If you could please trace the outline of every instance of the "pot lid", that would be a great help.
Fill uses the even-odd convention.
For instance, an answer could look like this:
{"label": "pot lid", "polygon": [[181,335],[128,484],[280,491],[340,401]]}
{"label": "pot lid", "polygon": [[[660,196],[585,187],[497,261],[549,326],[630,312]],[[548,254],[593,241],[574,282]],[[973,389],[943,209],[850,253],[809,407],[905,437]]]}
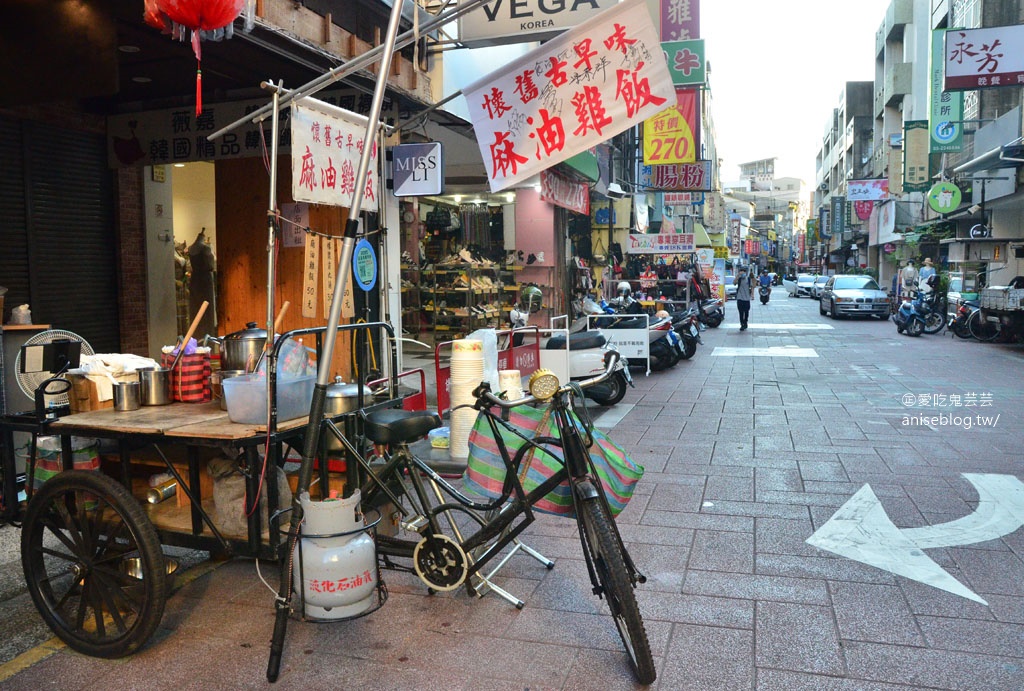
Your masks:
{"label": "pot lid", "polygon": [[245,329],[226,335],[223,340],[239,340],[246,341],[253,340],[266,341],[267,337],[267,333],[265,329],[259,329],[256,322],[248,322]]}
{"label": "pot lid", "polygon": [[[326,398],[358,398],[359,385],[353,383],[349,384],[345,384],[341,376],[336,376],[333,384],[328,385],[326,392]],[[363,396],[368,397],[372,395],[372,390],[363,385]]]}

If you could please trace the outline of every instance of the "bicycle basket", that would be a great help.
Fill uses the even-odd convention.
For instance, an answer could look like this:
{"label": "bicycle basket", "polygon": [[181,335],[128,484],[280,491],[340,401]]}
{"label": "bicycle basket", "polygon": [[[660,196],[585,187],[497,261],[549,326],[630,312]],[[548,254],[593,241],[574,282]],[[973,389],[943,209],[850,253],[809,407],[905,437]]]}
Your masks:
{"label": "bicycle basket", "polygon": [[[627,505],[645,468],[633,461],[624,450],[598,429],[592,431],[594,444],[590,449],[590,454],[606,495],[613,516],[617,516]],[[492,499],[500,496],[506,472],[497,441],[493,437],[485,415],[479,414],[469,438],[469,452],[464,480],[466,489]],[[558,437],[558,431],[549,419],[544,421],[544,411],[521,405],[510,412],[509,424],[529,439],[539,436]],[[562,468],[561,449],[545,445],[540,448],[550,452],[536,451],[523,480],[524,490],[528,493]],[[533,509],[546,513],[569,516],[574,514],[568,482],[564,482],[533,505]],[[507,448],[511,457],[525,442],[511,431],[499,425],[501,441]],[[573,422],[582,428],[582,423],[572,414]]]}

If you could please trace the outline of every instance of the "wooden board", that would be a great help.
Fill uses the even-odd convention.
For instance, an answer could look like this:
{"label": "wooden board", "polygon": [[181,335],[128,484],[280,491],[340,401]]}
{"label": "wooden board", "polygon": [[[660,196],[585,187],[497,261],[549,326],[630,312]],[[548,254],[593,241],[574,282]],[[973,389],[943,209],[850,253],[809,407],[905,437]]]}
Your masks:
{"label": "wooden board", "polygon": [[[95,434],[99,436],[114,434],[147,434],[152,435],[165,434],[177,428],[198,423],[207,423],[222,419],[227,422],[228,418],[226,411],[222,411],[216,402],[199,404],[176,403],[163,406],[144,406],[137,410],[120,412],[110,409],[91,411],[63,417],[51,424],[50,429],[55,433]],[[232,438],[244,438],[240,436]]]}

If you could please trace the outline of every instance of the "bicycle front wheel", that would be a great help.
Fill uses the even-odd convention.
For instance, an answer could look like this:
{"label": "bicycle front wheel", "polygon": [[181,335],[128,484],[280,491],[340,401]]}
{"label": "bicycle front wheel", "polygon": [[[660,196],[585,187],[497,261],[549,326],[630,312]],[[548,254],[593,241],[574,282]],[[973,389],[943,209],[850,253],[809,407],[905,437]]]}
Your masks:
{"label": "bicycle front wheel", "polygon": [[999,329],[997,325],[984,318],[980,310],[975,310],[968,319],[968,327],[971,334],[979,341],[986,342],[993,340],[999,334]]}
{"label": "bicycle front wheel", "polygon": [[610,516],[598,498],[582,500],[578,520],[582,521],[583,531],[598,579],[612,616],[640,684],[652,684],[657,676],[645,628],[640,614],[619,542],[615,535]]}

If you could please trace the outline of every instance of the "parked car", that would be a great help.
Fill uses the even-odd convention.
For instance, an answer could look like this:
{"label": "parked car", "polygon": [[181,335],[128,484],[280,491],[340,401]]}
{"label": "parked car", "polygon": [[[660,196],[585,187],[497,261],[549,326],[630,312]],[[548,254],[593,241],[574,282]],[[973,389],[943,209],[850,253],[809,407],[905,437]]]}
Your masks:
{"label": "parked car", "polygon": [[733,284],[734,276],[730,274],[726,274],[725,279],[725,295],[727,300],[736,298],[737,286]]}
{"label": "parked car", "polygon": [[817,300],[820,299],[822,290],[830,277],[828,276],[817,276],[811,285],[809,291],[809,296],[813,299]]}
{"label": "parked car", "polygon": [[876,281],[868,275],[840,275],[830,277],[823,288],[818,309],[821,315],[828,314],[833,320],[842,315],[857,315],[874,316],[880,319],[888,319],[890,311],[888,297],[886,293],[880,289]]}
{"label": "parked car", "polygon": [[816,276],[812,274],[798,274],[796,283],[794,285],[794,291],[790,293],[792,297],[797,297],[810,296],[810,290],[813,285]]}

